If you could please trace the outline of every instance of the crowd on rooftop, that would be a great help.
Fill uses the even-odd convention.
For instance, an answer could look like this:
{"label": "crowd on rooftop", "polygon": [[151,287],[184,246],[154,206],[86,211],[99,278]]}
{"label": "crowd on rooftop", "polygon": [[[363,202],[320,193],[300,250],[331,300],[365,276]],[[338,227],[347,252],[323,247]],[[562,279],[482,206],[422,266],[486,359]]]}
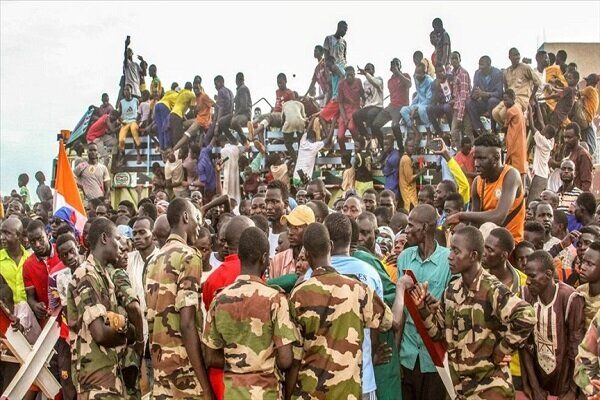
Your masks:
{"label": "crowd on rooftop", "polygon": [[[201,77],[163,87],[157,66],[134,54],[127,36],[116,109],[105,92],[81,141],[73,145],[72,167],[88,216],[80,231],[74,209],[53,207],[53,193],[41,171],[35,173],[37,203],[28,189],[29,176],[21,173],[15,189],[0,206],[0,309],[32,343],[52,314],[59,311],[60,335],[49,367],[61,385],[62,399],[140,399],[149,392],[156,399],[343,399],[418,400],[451,398],[423,334],[446,349],[453,399],[600,399],[600,205],[592,191],[599,105],[598,74],[582,77],[564,49],[554,54],[538,50],[534,65],[515,48],[508,50],[509,65],[499,70],[485,54],[473,74],[461,62],[459,47],[438,17],[432,21],[431,56],[416,50],[409,68],[396,58],[391,59],[387,85],[371,63],[356,69],[348,64],[347,22],[340,21],[335,31],[314,48],[315,70],[304,96],[288,87],[285,73],[277,74],[274,107],[266,114],[255,108],[242,71],[235,76],[235,93],[226,87],[223,75],[214,77],[215,97],[208,96]],[[117,172],[149,162],[143,136],[163,161],[151,163],[151,191],[135,201],[114,202],[112,179]],[[326,184],[320,159],[340,157],[340,185]],[[0,388],[3,392],[17,372],[18,364],[0,360]],[[436,185],[427,184],[425,156],[434,156],[441,178]],[[280,131],[285,151],[271,151],[270,133]],[[26,399],[39,397],[39,387],[31,386]],[[128,136],[132,136],[135,161],[128,153]]]}

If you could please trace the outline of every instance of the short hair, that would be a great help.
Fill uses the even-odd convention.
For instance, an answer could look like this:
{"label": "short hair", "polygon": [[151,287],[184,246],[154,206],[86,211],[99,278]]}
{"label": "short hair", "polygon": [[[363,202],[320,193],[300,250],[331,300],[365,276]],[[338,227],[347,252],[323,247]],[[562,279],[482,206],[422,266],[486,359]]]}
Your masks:
{"label": "short hair", "polygon": [[214,79],[215,83],[217,81],[224,82],[224,80],[223,76],[219,75],[217,75],[217,77],[216,75]]}
{"label": "short hair", "polygon": [[156,220],[158,214],[157,211],[156,206],[151,202],[143,202],[145,203],[141,203],[138,207],[138,214],[140,212],[139,211],[143,211],[145,215],[146,215],[154,220]]}
{"label": "short hair", "polygon": [[515,242],[513,237],[510,231],[503,227],[499,227],[490,231],[490,236],[497,238],[503,250],[507,251],[509,255],[514,249],[515,247]]}
{"label": "short hair", "polygon": [[326,188],[323,180],[319,178],[313,178],[307,185],[307,187],[310,186],[314,185],[318,187],[320,191],[325,191]]}
{"label": "short hair", "polygon": [[379,217],[381,218],[385,225],[389,225],[393,215],[392,210],[388,207],[383,206],[379,206],[374,210],[373,214],[375,217]]}
{"label": "short hair", "polygon": [[[364,211],[357,217],[356,221],[368,220],[373,224],[375,229],[377,228],[377,219],[375,214],[368,211]],[[388,210],[389,212],[389,209],[385,209]]]}
{"label": "short hair", "polygon": [[203,226],[199,228],[197,238],[200,239],[207,237],[209,237],[210,238],[212,236],[211,231],[207,228]]}
{"label": "short hair", "polygon": [[568,73],[568,75],[572,75],[575,79],[577,81],[581,80],[580,79],[580,75],[578,71],[574,70]]}
{"label": "short hair", "polygon": [[379,198],[384,197],[391,197],[394,201],[396,200],[396,196],[395,193],[388,189],[385,189],[380,193]]}
{"label": "short hair", "polygon": [[277,80],[282,79],[286,81],[287,83],[287,78],[285,74],[286,73],[279,73],[277,76]]}
{"label": "short hair", "polygon": [[561,59],[564,62],[566,62],[567,58],[567,53],[566,51],[561,49],[557,51],[556,56],[557,59]]}
{"label": "short hair", "polygon": [[577,136],[581,136],[580,135],[581,130],[579,125],[575,122],[570,122],[572,123],[567,124],[564,129],[565,131],[568,130],[573,130]]}
{"label": "short hair", "polygon": [[90,227],[87,237],[88,242],[91,250],[95,249],[99,241],[102,234],[108,234],[112,232],[115,228],[113,222],[106,218],[101,217],[94,220]]}
{"label": "short hair", "polygon": [[330,243],[329,245],[330,237],[329,230],[323,224],[317,223],[310,223],[304,232],[303,239],[303,245],[307,253],[312,256],[324,256],[330,252]]}
{"label": "short hair", "polygon": [[134,216],[136,211],[135,208],[135,206],[131,201],[127,200],[123,200],[117,205],[121,206],[122,205],[128,208],[129,212],[130,212],[131,216]]}
{"label": "short hair", "polygon": [[414,58],[418,58],[422,59],[424,56],[422,52],[417,50],[413,54],[413,60]]}
{"label": "short hair", "polygon": [[267,186],[267,190],[272,189],[279,189],[282,197],[282,200],[287,203],[288,202],[289,194],[289,190],[287,186],[283,181],[278,180],[274,180],[270,182],[269,182]]}
{"label": "short hair", "polygon": [[318,214],[323,216],[323,218],[327,217],[329,214],[329,208],[325,202],[321,200],[312,200],[308,203],[310,203],[314,204],[316,209],[317,209]]}
{"label": "short hair", "polygon": [[586,212],[591,215],[595,214],[596,205],[596,201],[594,195],[590,192],[583,192],[576,198],[576,204],[582,208]]}
{"label": "short hair", "polygon": [[524,240],[516,244],[515,248],[513,251],[513,253],[523,248],[527,248],[531,249],[535,251],[535,247],[534,244],[526,240]]}
{"label": "short hair", "polygon": [[540,262],[544,270],[550,270],[554,271],[554,264],[552,256],[548,252],[544,250],[536,250],[527,257],[527,262],[536,261]]}
{"label": "short hair", "polygon": [[150,228],[148,229],[152,230],[155,220],[149,216],[145,215],[141,216],[135,217],[130,220],[130,225],[132,228],[134,224],[140,221],[148,221]]}
{"label": "short hair", "polygon": [[425,193],[428,196],[432,198],[434,197],[435,193],[435,188],[431,185],[428,184],[428,185],[423,186],[420,191]]}
{"label": "short hair", "polygon": [[488,55],[484,55],[480,57],[481,62],[482,61],[486,61],[486,62],[491,64],[491,59]]}
{"label": "short hair", "polygon": [[543,225],[539,222],[535,221],[530,221],[526,223],[525,222],[524,230],[528,232],[539,233],[543,235],[545,235],[545,229]]}
{"label": "short hair", "polygon": [[69,241],[73,241],[76,245],[78,244],[77,240],[75,237],[72,233],[66,233],[59,235],[57,239],[56,240],[55,245],[57,249],[63,244]]}
{"label": "short hair", "polygon": [[461,54],[457,51],[452,51],[451,55],[452,54],[454,54],[458,55],[459,60],[461,60]]}
{"label": "short hair", "polygon": [[238,72],[236,75],[236,79],[243,79],[245,78],[243,72]]}
{"label": "short hair", "polygon": [[26,232],[29,233],[30,233],[36,230],[37,229],[41,229],[44,233],[45,231],[45,226],[43,222],[39,220],[35,219],[37,220],[30,220],[32,221],[28,223],[26,227]]}
{"label": "short hair", "polygon": [[445,179],[440,182],[450,193],[454,193],[458,191],[458,189],[456,183],[452,180]]}
{"label": "short hair", "polygon": [[269,254],[269,241],[265,233],[260,228],[254,227],[248,227],[241,233],[238,249],[238,255],[242,263],[246,262],[251,263],[257,263],[263,254]]}
{"label": "short hair", "polygon": [[348,65],[348,66],[345,67],[345,71],[350,71],[354,72],[355,70],[353,66]]}
{"label": "short hair", "polygon": [[544,50],[538,50],[535,57],[536,57],[536,59],[540,57],[541,56],[545,55],[548,53]]}
{"label": "short hair", "polygon": [[595,251],[600,252],[600,242],[595,241],[590,244],[589,248]]}
{"label": "short hair", "polygon": [[466,226],[457,230],[454,234],[454,236],[459,235],[465,236],[467,238],[467,242],[470,250],[477,251],[480,256],[483,254],[484,248],[484,243],[483,236],[480,230],[472,226]]}
{"label": "short hair", "polygon": [[366,189],[363,193],[363,199],[365,194],[374,194],[376,197],[377,199],[377,191],[373,188],[370,188]]}
{"label": "short hair", "polygon": [[250,218],[258,228],[262,230],[263,232],[268,233],[269,231],[269,223],[267,218],[263,215],[259,214],[256,214],[250,217]]}
{"label": "short hair", "polygon": [[568,219],[567,215],[564,211],[560,210],[555,210],[554,213],[554,222],[564,226],[565,227],[569,226],[568,225]]}
{"label": "short hair", "polygon": [[580,233],[583,234],[592,234],[596,239],[596,240],[600,239],[600,228],[597,226],[593,225],[589,225],[580,229]]}
{"label": "short hair", "polygon": [[324,52],[324,50],[323,46],[319,45],[317,45],[316,44],[315,49],[321,52]]}
{"label": "short hair", "polygon": [[175,226],[179,223],[182,216],[183,216],[184,212],[188,211],[189,203],[187,199],[177,197],[169,205],[167,209],[167,219],[171,227]]}
{"label": "short hair", "polygon": [[326,217],[323,223],[327,229],[329,233],[330,240],[332,240],[335,246],[348,246],[351,241],[351,234],[352,232],[350,220],[347,216],[341,213],[336,213],[331,214]]}
{"label": "short hair", "polygon": [[490,147],[502,148],[502,144],[500,140],[498,135],[488,133],[480,135],[478,138],[475,139],[474,144],[475,146]]}
{"label": "short hair", "polygon": [[458,206],[456,207],[460,209],[464,208],[464,200],[461,194],[457,192],[452,192],[446,197],[445,202],[453,202]]}
{"label": "short hair", "polygon": [[517,99],[516,98],[516,95],[513,89],[506,89],[505,91],[505,95],[506,95],[512,99],[513,100]]}

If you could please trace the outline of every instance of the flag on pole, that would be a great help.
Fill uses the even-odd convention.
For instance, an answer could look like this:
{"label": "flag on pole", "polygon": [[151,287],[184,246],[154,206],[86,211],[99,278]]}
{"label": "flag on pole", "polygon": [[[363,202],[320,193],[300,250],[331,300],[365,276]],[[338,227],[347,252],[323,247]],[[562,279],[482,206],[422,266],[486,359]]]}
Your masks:
{"label": "flag on pole", "polygon": [[63,140],[59,140],[59,151],[57,163],[55,183],[55,190],[53,202],[53,211],[55,212],[62,207],[68,207],[74,211],[75,221],[71,221],[81,233],[87,220],[87,217],[74,175],[67,156]]}

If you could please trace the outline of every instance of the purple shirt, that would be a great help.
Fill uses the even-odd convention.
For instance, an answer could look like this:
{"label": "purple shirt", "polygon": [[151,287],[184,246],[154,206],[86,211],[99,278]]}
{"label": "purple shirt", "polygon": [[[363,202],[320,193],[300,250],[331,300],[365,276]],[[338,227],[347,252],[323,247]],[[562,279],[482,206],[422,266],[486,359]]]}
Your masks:
{"label": "purple shirt", "polygon": [[398,149],[393,149],[388,155],[385,160],[383,171],[385,178],[385,189],[393,191],[398,199],[400,195],[399,190],[399,164],[401,155]]}
{"label": "purple shirt", "polygon": [[223,86],[223,87],[218,90],[216,104],[218,108],[219,113],[219,117],[224,116],[233,112],[233,99],[234,97],[232,92],[227,88]]}
{"label": "purple shirt", "polygon": [[201,150],[197,165],[198,177],[200,181],[204,184],[206,193],[211,193],[216,191],[216,173],[211,159],[211,155],[213,146],[209,145]]}

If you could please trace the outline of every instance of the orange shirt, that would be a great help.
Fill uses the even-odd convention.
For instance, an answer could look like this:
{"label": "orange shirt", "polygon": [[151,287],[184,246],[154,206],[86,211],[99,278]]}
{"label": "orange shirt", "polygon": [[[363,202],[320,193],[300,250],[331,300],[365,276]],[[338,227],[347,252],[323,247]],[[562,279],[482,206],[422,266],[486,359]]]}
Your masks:
{"label": "orange shirt", "polygon": [[[501,225],[511,232],[516,243],[523,241],[524,233],[524,224],[526,211],[524,201],[524,193],[521,180],[519,178],[517,192],[515,198],[506,218]],[[509,165],[505,164],[499,178],[494,182],[485,181],[480,177],[477,178],[476,190],[481,202],[481,211],[487,211],[497,208],[502,192],[503,183],[507,172],[514,168]]]}
{"label": "orange shirt", "polygon": [[506,164],[510,165],[519,171],[520,175],[527,172],[527,160],[526,129],[524,116],[520,107],[516,104],[506,110],[505,127],[508,127],[505,139],[506,145]]}
{"label": "orange shirt", "polygon": [[215,103],[203,90],[196,98],[196,106],[197,110],[196,121],[199,125],[205,129],[208,129],[211,123],[211,115],[212,107]]}
{"label": "orange shirt", "polygon": [[600,101],[599,94],[596,88],[591,86],[587,86],[580,91],[580,94],[583,105],[583,109],[585,117],[588,123],[591,123],[597,112]]}

